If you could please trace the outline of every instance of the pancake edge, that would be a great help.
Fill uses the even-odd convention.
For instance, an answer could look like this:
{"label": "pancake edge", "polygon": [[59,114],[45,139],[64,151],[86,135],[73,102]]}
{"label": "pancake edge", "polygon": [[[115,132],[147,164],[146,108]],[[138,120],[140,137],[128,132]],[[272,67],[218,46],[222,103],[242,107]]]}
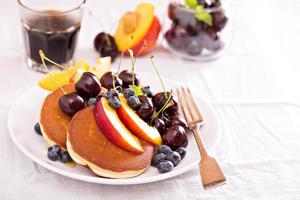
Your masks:
{"label": "pancake edge", "polygon": [[48,145],[49,146],[57,145],[60,146],[61,149],[63,150],[67,150],[67,149],[59,145],[54,141],[50,139],[45,131],[44,132],[43,126],[41,122],[39,122],[41,131],[42,133],[43,138],[46,142]]}
{"label": "pancake edge", "polygon": [[139,175],[146,171],[149,168],[150,164],[144,168],[140,170],[136,171],[128,171],[118,172],[105,169],[102,168],[88,161],[83,158],[77,153],[75,151],[72,147],[72,146],[69,140],[69,132],[67,135],[67,149],[71,157],[76,163],[81,165],[86,166],[91,169],[92,172],[99,176],[109,178],[118,179],[122,179],[131,178]]}

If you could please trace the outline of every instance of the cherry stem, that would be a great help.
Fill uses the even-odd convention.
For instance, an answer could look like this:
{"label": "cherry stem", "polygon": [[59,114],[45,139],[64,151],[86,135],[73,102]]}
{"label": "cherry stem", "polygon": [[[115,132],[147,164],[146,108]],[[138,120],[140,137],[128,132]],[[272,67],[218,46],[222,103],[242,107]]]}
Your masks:
{"label": "cherry stem", "polygon": [[[119,74],[121,67],[122,61],[124,57],[125,50],[123,50],[121,54],[121,56],[119,61],[118,72],[117,70],[118,74]],[[132,35],[130,39],[130,41],[128,41],[127,40],[126,47],[133,38],[134,38],[133,35]]]}
{"label": "cherry stem", "polygon": [[154,58],[153,54],[150,58],[150,60],[154,68],[156,73],[159,78],[163,88],[164,92],[165,98],[167,98],[167,94],[165,86],[163,81],[155,65],[153,59]]}
{"label": "cherry stem", "polygon": [[144,40],[144,43],[141,49],[139,50],[134,59],[134,65],[135,65],[137,58],[143,51],[146,47],[147,46],[147,42],[148,41]]}
{"label": "cherry stem", "polygon": [[[46,60],[50,62],[51,60],[47,58],[42,50],[39,50],[39,54],[42,61],[42,63],[45,69],[51,77],[56,83],[64,94],[66,95],[67,94],[66,92],[59,83],[57,79],[50,73],[48,68],[47,67],[45,63],[45,59]],[[55,63],[54,61],[53,63]]]}
{"label": "cherry stem", "polygon": [[134,73],[135,68],[134,70],[135,63],[134,54],[133,56],[133,51],[130,49],[128,49],[129,54],[131,59],[132,67],[131,72],[132,70],[132,85],[136,85],[134,83],[135,81],[134,78],[135,80]]}
{"label": "cherry stem", "polygon": [[[132,65],[132,85],[135,85],[134,80],[135,82],[135,75],[134,77],[135,73],[134,75],[135,69],[135,64],[137,59],[137,55],[138,57],[146,47],[147,46],[147,42],[145,39],[144,42],[143,46],[138,52],[136,56],[134,58],[133,51],[130,49],[128,49],[129,54],[131,59]],[[122,55],[123,57],[123,53],[122,51]]]}
{"label": "cherry stem", "polygon": [[[88,10],[90,16],[100,25],[103,30],[104,31],[105,31],[105,29],[101,21],[93,14],[91,10]],[[103,31],[106,40],[109,46],[111,46],[111,43],[107,34],[104,32]]]}
{"label": "cherry stem", "polygon": [[[61,69],[65,70],[64,66],[61,65],[57,63],[52,60],[51,60],[44,55],[44,60],[45,60],[49,62],[55,66],[56,66]],[[39,50],[43,52],[42,53],[44,52],[41,50]]]}
{"label": "cherry stem", "polygon": [[121,56],[119,62],[118,69],[117,73],[119,74],[121,67],[122,61],[124,57],[124,51],[122,51]]}
{"label": "cherry stem", "polygon": [[120,86],[117,86],[115,89],[115,90],[120,89],[122,92],[123,90],[124,89]]}
{"label": "cherry stem", "polygon": [[[171,94],[174,92],[171,91],[169,96],[166,102],[163,106],[157,113],[153,113],[153,116],[150,118],[152,118],[150,124],[152,124],[153,120],[159,116],[159,114],[169,107],[168,104],[170,101],[173,95]],[[165,118],[164,115],[163,117]]]}
{"label": "cherry stem", "polygon": [[171,91],[169,96],[166,102],[163,107],[159,110],[157,114],[159,115],[159,114],[165,110],[168,106],[168,104],[171,99],[173,95],[172,96],[172,91]]}
{"label": "cherry stem", "polygon": [[115,82],[115,78],[116,74],[112,74],[112,79],[113,89],[115,90],[116,89]]}

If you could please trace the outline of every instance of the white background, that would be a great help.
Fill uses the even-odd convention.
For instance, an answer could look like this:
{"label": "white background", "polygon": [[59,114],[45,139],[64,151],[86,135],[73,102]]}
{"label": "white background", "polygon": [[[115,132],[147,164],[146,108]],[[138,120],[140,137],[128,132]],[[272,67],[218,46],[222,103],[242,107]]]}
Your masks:
{"label": "white background", "polygon": [[[16,1],[2,0],[0,8],[0,167],[0,200],[34,199],[145,199],[247,199],[300,199],[300,132],[299,128],[300,118],[300,50],[300,1],[294,0],[232,0],[228,10],[230,16],[232,40],[227,46],[225,54],[221,59],[212,62],[196,63],[176,59],[159,46],[154,53],[156,62],[162,75],[190,85],[193,90],[212,103],[222,121],[223,136],[215,154],[221,164],[228,179],[228,185],[212,191],[201,190],[197,169],[172,179],[161,182],[134,186],[108,186],[84,183],[57,175],[37,165],[24,156],[14,145],[9,137],[6,125],[8,110],[21,93],[37,82],[41,75],[28,69],[24,63],[24,53]],[[88,0],[88,6],[105,25],[108,31],[111,23],[116,22],[123,12],[135,5],[137,1],[123,0],[98,1]],[[77,58],[87,58],[93,63],[98,58],[92,47],[93,37],[102,29],[87,14],[84,19],[79,45]],[[137,70],[154,73],[149,61],[146,57],[138,60]],[[167,0],[153,1],[156,5],[157,13],[161,16],[166,8]]]}

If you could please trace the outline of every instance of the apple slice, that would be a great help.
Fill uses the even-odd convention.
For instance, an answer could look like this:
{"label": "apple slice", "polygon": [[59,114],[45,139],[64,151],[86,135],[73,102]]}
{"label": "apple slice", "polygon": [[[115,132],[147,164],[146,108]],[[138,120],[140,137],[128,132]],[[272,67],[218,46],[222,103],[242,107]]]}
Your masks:
{"label": "apple slice", "polygon": [[108,139],[111,142],[117,146],[125,150],[132,152],[139,153],[143,153],[144,151],[138,138],[133,135],[125,126],[121,121],[118,116],[116,110],[115,110],[109,106],[109,102],[106,98],[102,98],[97,102],[94,113],[96,122],[98,126],[101,131]]}
{"label": "apple slice", "polygon": [[161,136],[156,128],[150,126],[139,117],[135,111],[131,108],[128,106],[126,98],[122,95],[119,96],[119,97],[122,104],[117,110],[118,115],[121,120],[133,134],[155,145],[160,145],[162,142]]}

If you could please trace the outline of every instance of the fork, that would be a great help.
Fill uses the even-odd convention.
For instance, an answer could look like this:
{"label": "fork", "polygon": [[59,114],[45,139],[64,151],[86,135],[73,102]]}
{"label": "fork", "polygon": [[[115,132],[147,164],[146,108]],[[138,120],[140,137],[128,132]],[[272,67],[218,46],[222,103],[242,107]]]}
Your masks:
{"label": "fork", "polygon": [[215,158],[211,157],[206,150],[205,146],[202,140],[200,132],[200,127],[203,123],[203,118],[199,108],[194,98],[189,89],[189,88],[182,86],[176,89],[177,96],[179,100],[179,114],[184,117],[187,123],[189,129],[193,132],[201,157],[199,164],[199,168],[201,179],[202,185],[204,189],[209,189],[225,184],[226,179],[220,167]]}

